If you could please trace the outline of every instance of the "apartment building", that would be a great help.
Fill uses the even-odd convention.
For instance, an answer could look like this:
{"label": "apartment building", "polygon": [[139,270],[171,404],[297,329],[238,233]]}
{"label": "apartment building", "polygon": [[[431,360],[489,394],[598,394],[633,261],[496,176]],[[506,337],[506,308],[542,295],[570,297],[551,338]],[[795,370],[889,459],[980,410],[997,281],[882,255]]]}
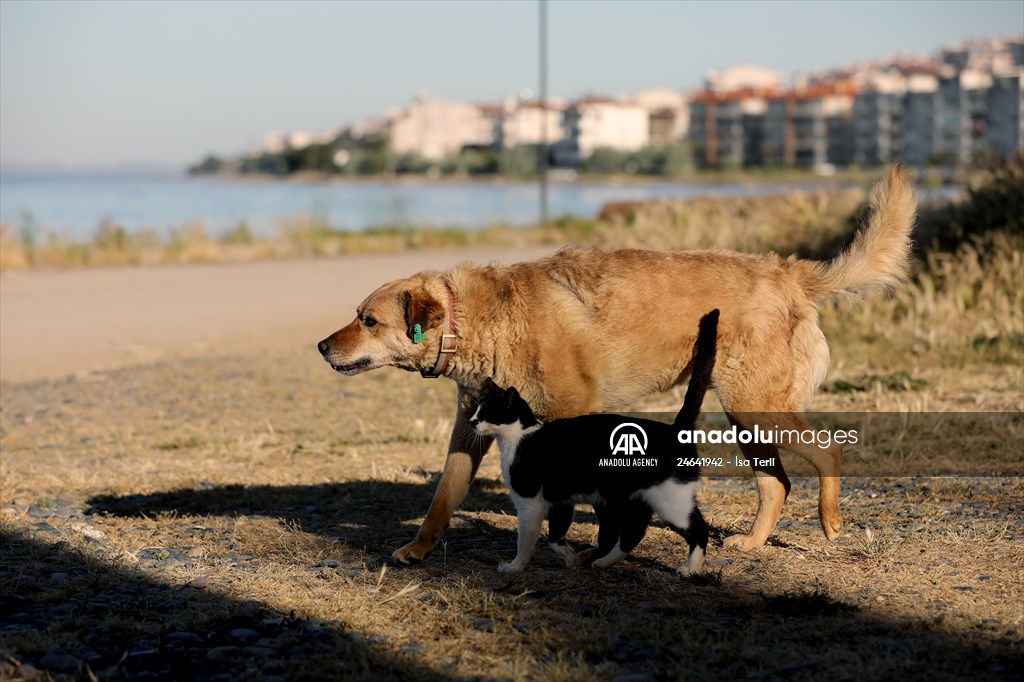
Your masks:
{"label": "apartment building", "polygon": [[769,99],[780,94],[773,90],[767,91],[745,88],[731,93],[717,93],[705,90],[692,97],[690,105],[690,123],[689,138],[695,146],[697,166],[705,168],[738,168],[764,165],[763,150],[766,133],[765,121]]}
{"label": "apartment building", "polygon": [[938,83],[937,77],[932,73],[914,73],[907,76],[903,104],[903,136],[901,161],[909,165],[919,167],[929,164],[936,160],[934,155],[937,148],[941,128],[937,103]]}
{"label": "apartment building", "polygon": [[713,93],[729,93],[747,89],[758,91],[772,91],[785,89],[787,78],[785,74],[755,64],[740,64],[721,70],[710,70],[705,75],[704,90]]}
{"label": "apartment building", "polygon": [[767,124],[769,100],[781,94],[785,79],[783,74],[755,65],[743,64],[720,71],[711,71],[706,75],[704,88],[690,99],[688,137],[696,148],[696,161],[699,168],[730,168],[751,167],[764,165],[766,147],[784,147],[784,141],[770,142],[768,136],[781,134],[781,129],[769,130]]}
{"label": "apartment building", "polygon": [[988,114],[986,136],[988,146],[1003,159],[1007,160],[1024,157],[1024,86],[1024,68],[1018,66],[1006,73],[994,74],[992,78],[992,84],[987,93],[986,105]]}
{"label": "apartment building", "polygon": [[1008,38],[970,39],[943,48],[940,52],[939,58],[942,64],[951,67],[956,71],[1007,72],[1024,63],[1024,35]]}
{"label": "apartment building", "polygon": [[496,124],[496,112],[482,106],[466,103],[431,99],[421,94],[408,109],[389,111],[389,129],[392,151],[397,154],[417,154],[429,160],[439,161],[450,155],[457,154],[464,146],[497,146],[500,126]]}
{"label": "apartment building", "polygon": [[560,141],[564,135],[563,118],[566,105],[559,101],[550,101],[546,102],[506,100],[503,111],[501,146],[507,150],[523,145],[539,145],[543,143],[552,145]]}
{"label": "apartment building", "polygon": [[987,73],[972,70],[956,71],[947,67],[938,75],[937,118],[938,130],[934,155],[936,159],[959,165],[970,164],[976,153],[987,148],[987,92],[992,84],[992,76]]}
{"label": "apartment building", "polygon": [[652,88],[637,92],[625,98],[627,102],[641,107],[648,112],[649,144],[655,146],[666,146],[677,142],[685,138],[688,129],[689,113],[686,97],[682,92],[664,88]]}
{"label": "apartment building", "polygon": [[643,107],[623,101],[606,98],[591,97],[578,100],[566,108],[562,120],[563,134],[560,142],[553,146],[552,153],[556,165],[573,166],[587,158],[598,148],[607,147],[625,151],[637,151],[650,143],[648,112]]}
{"label": "apartment building", "polygon": [[855,88],[850,81],[818,83],[808,87],[787,91],[770,97],[766,107],[763,138],[762,157],[764,165],[815,168],[849,164],[852,153],[852,130],[851,119]]}
{"label": "apartment building", "polygon": [[264,134],[263,145],[263,150],[268,153],[275,154],[291,149],[302,149],[312,144],[322,144],[327,142],[331,139],[332,135],[328,133],[313,133],[302,131],[282,132],[270,131]]}
{"label": "apartment building", "polygon": [[902,159],[904,135],[904,98],[906,83],[904,76],[897,72],[873,73],[853,103],[853,162],[861,166],[872,166],[886,164]]}

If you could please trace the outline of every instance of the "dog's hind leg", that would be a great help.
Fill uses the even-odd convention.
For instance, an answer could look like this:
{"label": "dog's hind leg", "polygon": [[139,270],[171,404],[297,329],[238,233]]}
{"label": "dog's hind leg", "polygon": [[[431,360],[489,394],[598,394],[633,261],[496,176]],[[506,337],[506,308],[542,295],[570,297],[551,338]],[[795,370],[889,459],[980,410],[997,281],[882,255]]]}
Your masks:
{"label": "dog's hind leg", "polygon": [[[841,531],[842,519],[838,504],[839,499],[842,452],[842,446],[829,438],[828,447],[821,447],[818,441],[807,443],[797,440],[789,442],[780,442],[779,446],[800,455],[811,463],[818,473],[820,487],[818,509],[819,519],[824,533],[829,540],[835,540]],[[817,435],[818,431],[800,414],[792,413],[774,414],[779,430],[795,430],[801,432],[812,431]]]}
{"label": "dog's hind leg", "polygon": [[[730,536],[725,541],[725,546],[748,550],[762,547],[778,521],[785,501],[791,489],[791,483],[784,469],[776,447],[771,444],[750,442],[740,444],[740,448],[746,459],[750,460],[755,476],[759,495],[758,506],[750,533]],[[733,424],[753,429],[754,423],[742,424],[730,413],[728,417]]]}
{"label": "dog's hind leg", "polygon": [[420,561],[431,551],[448,525],[454,511],[465,496],[483,458],[493,441],[492,437],[480,436],[468,423],[477,406],[476,400],[460,388],[455,422],[451,436],[447,460],[438,485],[426,516],[413,541],[392,553],[392,560],[400,564],[408,564]]}
{"label": "dog's hind leg", "polygon": [[551,507],[548,512],[548,537],[551,548],[564,559],[567,567],[571,568],[575,565],[576,555],[566,542],[566,535],[571,525],[574,513],[574,504],[559,504]]}

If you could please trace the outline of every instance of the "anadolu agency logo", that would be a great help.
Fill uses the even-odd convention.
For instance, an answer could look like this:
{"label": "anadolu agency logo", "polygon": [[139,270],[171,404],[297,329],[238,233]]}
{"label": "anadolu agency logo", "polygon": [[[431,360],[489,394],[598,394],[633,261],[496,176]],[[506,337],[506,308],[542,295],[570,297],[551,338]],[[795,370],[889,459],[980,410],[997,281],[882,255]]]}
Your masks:
{"label": "anadolu agency logo", "polygon": [[640,456],[645,455],[648,444],[648,436],[642,427],[635,423],[627,422],[619,425],[612,430],[609,440],[611,455]]}

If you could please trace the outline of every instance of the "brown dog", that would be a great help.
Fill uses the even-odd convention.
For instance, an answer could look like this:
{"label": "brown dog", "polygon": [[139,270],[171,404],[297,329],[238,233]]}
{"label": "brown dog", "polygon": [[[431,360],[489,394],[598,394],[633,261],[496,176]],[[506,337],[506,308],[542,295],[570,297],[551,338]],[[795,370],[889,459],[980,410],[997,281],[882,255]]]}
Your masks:
{"label": "brown dog", "polygon": [[[819,326],[816,301],[844,294],[860,294],[897,285],[907,274],[916,197],[905,170],[897,166],[871,191],[869,220],[843,251],[828,262],[780,258],[777,254],[751,255],[721,250],[679,252],[563,250],[552,256],[510,266],[461,264],[446,272],[427,271],[381,286],[358,306],[356,319],[317,345],[325,360],[338,372],[351,375],[384,366],[395,366],[429,376],[442,375],[458,383],[458,404],[445,468],[426,517],[413,541],[392,555],[400,563],[422,560],[436,543],[465,494],[491,441],[477,437],[468,424],[486,379],[516,387],[542,420],[626,408],[640,398],[674,387],[688,378],[698,320],[712,308],[720,309],[718,359],[712,380],[721,403],[733,422],[752,428],[756,413],[769,413],[778,428],[804,430],[811,427],[800,415],[826,374],[830,352]],[[751,443],[740,446],[746,458],[775,461],[771,466],[755,467],[760,501],[750,534],[730,536],[725,544],[746,549],[762,547],[778,519],[791,486],[774,445]],[[835,443],[828,449],[796,443],[784,446],[810,461],[820,476],[819,518],[826,536],[833,540],[842,528],[838,504],[841,446]]]}

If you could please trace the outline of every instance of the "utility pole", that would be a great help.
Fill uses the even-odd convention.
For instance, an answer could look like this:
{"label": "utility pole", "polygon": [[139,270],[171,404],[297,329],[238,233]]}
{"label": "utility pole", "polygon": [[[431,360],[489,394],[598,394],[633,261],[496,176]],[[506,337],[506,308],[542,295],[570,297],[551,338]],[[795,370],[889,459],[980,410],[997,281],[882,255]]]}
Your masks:
{"label": "utility pole", "polygon": [[548,189],[547,176],[549,152],[547,134],[547,120],[548,116],[547,99],[547,0],[539,0],[539,88],[541,131],[538,164],[538,169],[540,189],[540,219],[542,225],[546,225],[548,221]]}

